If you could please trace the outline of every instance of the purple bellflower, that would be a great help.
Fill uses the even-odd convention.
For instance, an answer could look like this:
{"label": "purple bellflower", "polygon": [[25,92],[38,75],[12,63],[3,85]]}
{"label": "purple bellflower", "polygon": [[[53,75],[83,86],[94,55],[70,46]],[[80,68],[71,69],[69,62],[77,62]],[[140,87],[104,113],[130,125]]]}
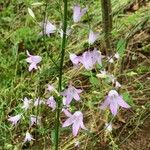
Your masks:
{"label": "purple bellflower", "polygon": [[116,90],[112,90],[110,91],[109,91],[108,95],[107,95],[105,100],[100,107],[100,108],[104,110],[108,107],[110,108],[111,112],[113,115],[114,117],[116,115],[120,105],[121,107],[126,108],[130,108],[130,106],[123,100],[122,96],[120,96]]}
{"label": "purple bellflower", "polygon": [[40,25],[42,28],[43,30],[44,28],[44,34],[43,31],[39,33],[41,34],[39,35],[44,35],[42,34],[49,36],[50,36],[51,33],[55,33],[56,32],[56,28],[53,24],[48,21],[47,21],[43,23],[40,23]]}
{"label": "purple bellflower", "polygon": [[37,67],[37,64],[41,62],[42,59],[43,58],[37,55],[33,56],[35,55],[32,55],[27,51],[28,58],[26,60],[29,64],[30,62],[29,69],[27,70],[32,71],[34,68],[36,71]]}
{"label": "purple bellflower", "polygon": [[66,97],[65,103],[67,103],[64,105],[69,105],[71,103],[72,99],[76,99],[74,100],[79,101],[80,100],[80,96],[78,95],[83,91],[80,89],[76,89],[74,86],[70,85],[69,84],[68,90],[67,88],[64,92],[60,93],[65,97]]}
{"label": "purple bellflower", "polygon": [[101,55],[101,52],[95,49],[92,51],[87,51],[82,54],[82,56],[78,56],[74,54],[70,54],[70,59],[74,65],[78,65],[80,63],[88,70],[92,70],[97,63],[100,65],[102,65],[102,58],[105,57]]}
{"label": "purple bellflower", "polygon": [[29,132],[27,131],[25,136],[24,143],[27,142],[31,142],[29,141],[35,140]]}
{"label": "purple bellflower", "polygon": [[56,101],[55,101],[53,96],[51,96],[47,101],[47,105],[52,108],[52,110],[53,112],[56,108]]}
{"label": "purple bellflower", "polygon": [[90,30],[88,42],[90,45],[94,44],[94,43],[97,39],[99,34],[97,33],[95,33],[91,30]]}
{"label": "purple bellflower", "polygon": [[16,126],[18,122],[21,118],[21,114],[18,114],[18,115],[11,117],[9,117],[8,122],[9,120],[12,124],[12,125]]}
{"label": "purple bellflower", "polygon": [[75,7],[74,5],[73,12],[73,21],[76,23],[80,21],[82,16],[87,12],[87,8],[85,8],[81,9],[80,6],[76,5]]}
{"label": "purple bellflower", "polygon": [[100,54],[102,53],[95,49],[92,51],[87,51],[83,53],[81,62],[83,65],[87,70],[91,70],[94,68],[94,64],[95,66],[97,62],[100,66],[102,64],[102,60],[103,56]]}
{"label": "purple bellflower", "polygon": [[81,128],[85,130],[87,130],[83,123],[83,116],[82,112],[78,111],[76,111],[73,115],[69,112],[66,110],[64,110],[65,115],[68,117],[70,117],[63,123],[62,127],[67,127],[71,125],[72,125],[72,132],[74,136],[77,136],[79,129]]}

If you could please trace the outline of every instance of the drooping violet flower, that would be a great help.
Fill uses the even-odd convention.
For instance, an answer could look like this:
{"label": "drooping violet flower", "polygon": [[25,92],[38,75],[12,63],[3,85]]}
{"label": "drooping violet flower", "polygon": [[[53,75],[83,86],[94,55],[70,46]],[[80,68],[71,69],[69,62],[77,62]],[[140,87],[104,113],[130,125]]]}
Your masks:
{"label": "drooping violet flower", "polygon": [[104,110],[105,109],[108,107],[110,108],[111,112],[114,116],[116,115],[120,105],[121,107],[126,108],[130,108],[130,106],[123,100],[122,96],[120,96],[116,90],[111,90],[111,92],[110,90],[108,94],[105,99],[105,100],[100,107],[100,108]]}
{"label": "drooping violet flower", "polygon": [[52,110],[53,112],[56,108],[56,101],[55,101],[53,96],[52,96],[47,100],[46,104],[53,109]]}
{"label": "drooping violet flower", "polygon": [[36,71],[37,67],[37,64],[41,62],[42,59],[43,58],[37,55],[32,55],[27,51],[28,58],[26,60],[29,64],[30,62],[29,69],[27,70],[32,71],[34,68]]}
{"label": "drooping violet flower", "polygon": [[81,9],[79,5],[75,5],[77,6],[74,6],[73,11],[73,21],[76,23],[80,21],[82,16],[87,12],[87,8],[85,8]]}
{"label": "drooping violet flower", "polygon": [[9,120],[12,124],[12,125],[16,126],[18,122],[21,118],[21,114],[18,114],[18,115],[11,117],[9,117],[8,122]]}
{"label": "drooping violet flower", "polygon": [[44,101],[42,100],[39,99],[41,98],[37,98],[34,103],[34,106],[37,106],[42,104],[43,103],[44,105]]}
{"label": "drooping violet flower", "polygon": [[74,55],[76,54],[71,53],[69,57],[70,57],[70,59],[74,65],[78,65],[81,61],[82,57],[80,56]]}
{"label": "drooping violet flower", "polygon": [[73,115],[70,113],[68,113],[67,117],[70,117],[63,123],[62,127],[67,127],[71,125],[72,125],[72,132],[74,136],[77,136],[79,129],[81,128],[85,130],[86,130],[86,128],[83,123],[83,116],[82,112],[78,111],[76,111]]}
{"label": "drooping violet flower", "polygon": [[91,52],[89,51],[87,51],[83,53],[82,57],[82,61],[81,61],[84,67],[88,70],[92,70],[94,65],[95,59],[94,61],[93,56]]}
{"label": "drooping violet flower", "polygon": [[39,35],[45,35],[50,36],[51,33],[55,33],[56,31],[56,26],[55,26],[51,23],[48,21],[43,22],[45,23],[40,23],[41,28],[42,26],[42,31],[44,28],[44,33],[43,31],[39,33],[41,34]]}
{"label": "drooping violet flower", "polygon": [[102,53],[95,49],[92,51],[87,51],[83,53],[82,57],[81,62],[86,69],[88,70],[92,70],[94,66],[95,64],[96,66],[96,62],[97,63],[101,65],[102,64],[102,60],[103,56],[100,54]]}
{"label": "drooping violet flower", "polygon": [[99,63],[97,64],[102,65],[102,59],[104,56],[100,54],[102,53],[95,48],[94,49],[91,53],[92,53],[92,57],[94,64]]}
{"label": "drooping violet flower", "polygon": [[39,125],[41,121],[41,117],[37,116],[31,115],[30,119],[31,123],[31,127],[32,126],[35,124]]}
{"label": "drooping violet flower", "polygon": [[29,99],[25,97],[23,100],[23,104],[22,108],[26,110],[29,109],[31,101],[30,99],[29,101]]}
{"label": "drooping violet flower", "polygon": [[25,136],[24,143],[27,142],[31,142],[29,141],[35,140],[29,132],[27,131]]}
{"label": "drooping violet flower", "polygon": [[98,33],[94,33],[91,29],[89,35],[88,43],[92,45],[93,43],[94,45],[94,43],[97,39],[99,34]]}
{"label": "drooping violet flower", "polygon": [[66,97],[66,102],[65,100],[66,104],[64,105],[69,105],[71,103],[72,99],[76,99],[74,100],[79,101],[80,100],[80,96],[78,95],[83,91],[80,89],[76,89],[74,86],[70,85],[69,85],[68,89],[67,89],[63,92],[60,94],[65,97]]}

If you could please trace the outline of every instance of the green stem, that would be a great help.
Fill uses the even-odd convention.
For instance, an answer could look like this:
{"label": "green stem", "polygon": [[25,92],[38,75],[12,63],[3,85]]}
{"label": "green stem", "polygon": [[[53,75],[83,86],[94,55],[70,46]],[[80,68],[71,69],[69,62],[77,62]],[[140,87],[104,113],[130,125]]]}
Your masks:
{"label": "green stem", "polygon": [[[67,22],[67,4],[68,0],[63,0],[64,4],[64,10],[63,25],[63,35],[61,47],[61,57],[59,71],[59,79],[58,88],[58,92],[61,92],[62,88],[62,83],[63,67],[65,52],[66,42],[66,38]],[[58,99],[57,104],[56,119],[55,119],[56,121],[55,128],[56,126],[55,131],[55,150],[58,150],[59,138],[59,134],[60,120],[59,122],[60,115],[61,105],[61,101],[62,100]]]}

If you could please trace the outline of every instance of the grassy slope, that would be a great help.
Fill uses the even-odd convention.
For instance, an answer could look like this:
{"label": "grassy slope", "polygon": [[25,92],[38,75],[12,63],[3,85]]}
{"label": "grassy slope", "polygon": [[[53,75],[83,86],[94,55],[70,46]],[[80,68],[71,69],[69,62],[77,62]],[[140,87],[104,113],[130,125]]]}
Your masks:
{"label": "grassy slope", "polygon": [[[44,50],[44,45],[41,38],[37,34],[41,31],[37,25],[27,13],[27,7],[31,7],[30,4],[34,1],[28,0],[24,2],[20,1],[21,2],[13,1],[6,7],[7,4],[2,4],[2,9],[0,25],[1,27],[0,31],[1,35],[0,48],[0,75],[1,79],[0,86],[0,131],[1,137],[0,142],[6,146],[11,148],[11,140],[15,139],[16,145],[21,145],[16,141],[20,141],[23,139],[18,137],[19,135],[23,136],[24,132],[26,131],[27,121],[23,122],[21,127],[17,130],[14,131],[10,129],[10,125],[7,121],[8,115],[15,114],[21,111],[20,107],[22,104],[21,100],[25,95],[33,98],[37,96],[37,91],[39,96],[47,97],[45,91],[45,86],[47,82],[51,82],[56,80],[57,70],[49,58],[48,53],[53,53],[53,56],[57,63],[60,42],[58,33],[57,35],[46,39],[49,46],[48,48],[48,52]],[[85,2],[89,7],[89,17],[85,16],[83,25],[82,23],[75,27],[68,41],[66,60],[67,63],[68,59],[68,52],[74,52],[78,53],[88,48],[86,43],[89,28],[88,19],[92,28],[97,31],[101,32],[101,17],[100,4],[98,0],[90,2]],[[97,146],[101,137],[98,130],[99,129],[98,125],[101,121],[99,110],[97,112],[97,105],[103,96],[99,90],[99,88],[94,87],[87,90],[89,92],[83,95],[83,100],[82,109],[85,115],[87,121],[87,125],[94,133],[98,133],[94,136],[83,134],[77,138],[84,140],[84,149],[91,149],[91,147]],[[122,14],[122,9],[128,4],[129,0],[113,0],[113,12],[120,10],[114,17],[114,27],[113,31],[114,39],[114,43],[118,42],[118,37],[125,37],[132,32],[132,27],[136,26],[139,21],[150,15],[149,6],[142,8],[135,13],[127,14]],[[144,80],[137,79],[143,76],[148,70],[144,72],[140,72],[137,76],[132,76],[123,88],[123,91],[129,91],[134,99],[134,100],[138,99],[137,93],[138,93],[148,89],[148,86]],[[43,58],[41,69],[41,72],[29,74],[27,71],[27,65],[25,61],[26,56],[25,51],[26,49],[36,54],[40,54]],[[48,7],[48,12],[49,20],[51,20],[59,26],[61,18],[59,13],[60,7],[57,3],[53,2]],[[53,126],[53,114],[49,111],[50,116],[47,119],[46,126],[40,128],[40,135],[38,136],[44,135],[41,141],[47,139],[50,141],[49,137],[45,137],[45,133],[51,134],[49,128]],[[71,140],[71,136],[67,135],[67,139],[61,145],[61,149],[73,149],[74,143],[74,139]],[[36,15],[38,21],[41,21],[44,7],[32,7],[32,8]],[[67,80],[73,78],[75,71],[68,68],[65,72],[64,79]],[[134,114],[135,121],[139,119],[139,117],[135,112],[140,111],[144,112],[142,108],[136,105]],[[89,83],[81,84],[80,78],[76,77],[76,84],[80,86],[89,86]],[[128,69],[123,72],[124,77],[126,75]],[[136,71],[137,68],[133,68],[128,71]],[[110,137],[110,140],[115,148],[115,144]],[[146,99],[145,94],[141,93],[141,96]],[[131,85],[136,88],[130,89]],[[100,39],[104,36],[101,33]],[[71,18],[71,8],[69,13]],[[69,24],[73,23],[70,19]],[[105,92],[105,89],[100,89],[102,91]],[[147,102],[144,107],[147,108]],[[36,90],[40,87],[40,91]],[[93,91],[95,91],[95,95]],[[48,145],[52,143],[48,143]]]}

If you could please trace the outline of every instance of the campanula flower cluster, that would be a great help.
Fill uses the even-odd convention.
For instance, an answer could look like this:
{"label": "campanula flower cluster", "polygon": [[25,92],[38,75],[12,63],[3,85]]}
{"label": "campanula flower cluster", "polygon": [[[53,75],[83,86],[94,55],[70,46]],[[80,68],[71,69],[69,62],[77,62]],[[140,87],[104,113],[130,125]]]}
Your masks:
{"label": "campanula flower cluster", "polygon": [[[93,31],[89,29],[88,41],[89,47],[92,46],[92,48],[90,48],[79,55],[71,52],[69,57],[73,65],[77,68],[82,66],[85,70],[90,72],[98,70],[100,72],[95,76],[99,79],[108,78],[111,83],[115,85],[111,90],[107,91],[108,93],[106,97],[104,98],[104,102],[101,103],[100,108],[102,110],[109,109],[113,116],[116,116],[120,107],[127,108],[131,107],[124,101],[123,97],[119,94],[117,90],[122,86],[114,75],[105,70],[103,66],[104,62],[114,63],[116,58],[118,61],[120,57],[118,52],[111,56],[103,56],[101,52],[97,48],[93,48],[96,41],[99,37],[99,33]],[[47,84],[47,92],[51,95],[47,98],[38,97],[33,100],[26,97],[23,98],[23,102],[21,107],[22,113],[13,116],[9,116],[8,121],[12,123],[13,126],[17,126],[24,116],[28,110],[32,110],[32,108],[45,107],[53,112],[56,111],[57,105],[57,101],[55,101],[55,98],[61,97],[62,101],[62,112],[66,115],[66,120],[62,122],[62,127],[65,128],[71,126],[72,130],[72,133],[74,137],[78,135],[80,129],[87,130],[84,124],[83,114],[79,109],[74,112],[69,111],[70,107],[74,101],[75,104],[81,100],[81,95],[83,92],[83,88],[76,88],[72,82],[61,92],[59,94],[55,87],[51,84]],[[40,126],[42,123],[42,117],[37,114],[30,114],[29,119],[29,128],[26,132],[24,142],[29,142],[35,140],[29,132],[31,131],[30,128],[36,125]],[[49,36],[54,33],[58,30],[62,39],[63,33],[62,29],[57,29],[55,25],[54,25],[46,19],[45,23],[39,23],[39,24],[43,31],[39,35],[44,35]],[[29,63],[28,70],[30,72],[38,69],[40,64],[42,60],[42,57],[38,55],[31,55],[27,50],[27,57],[26,62]],[[82,18],[88,10],[87,8],[82,8],[78,5],[73,7],[73,23],[79,23]],[[110,132],[112,131],[112,122],[106,124],[106,130]],[[69,29],[66,33],[68,37],[71,34]],[[76,144],[76,146],[79,146],[79,140]],[[100,70],[98,69],[102,67]]]}

